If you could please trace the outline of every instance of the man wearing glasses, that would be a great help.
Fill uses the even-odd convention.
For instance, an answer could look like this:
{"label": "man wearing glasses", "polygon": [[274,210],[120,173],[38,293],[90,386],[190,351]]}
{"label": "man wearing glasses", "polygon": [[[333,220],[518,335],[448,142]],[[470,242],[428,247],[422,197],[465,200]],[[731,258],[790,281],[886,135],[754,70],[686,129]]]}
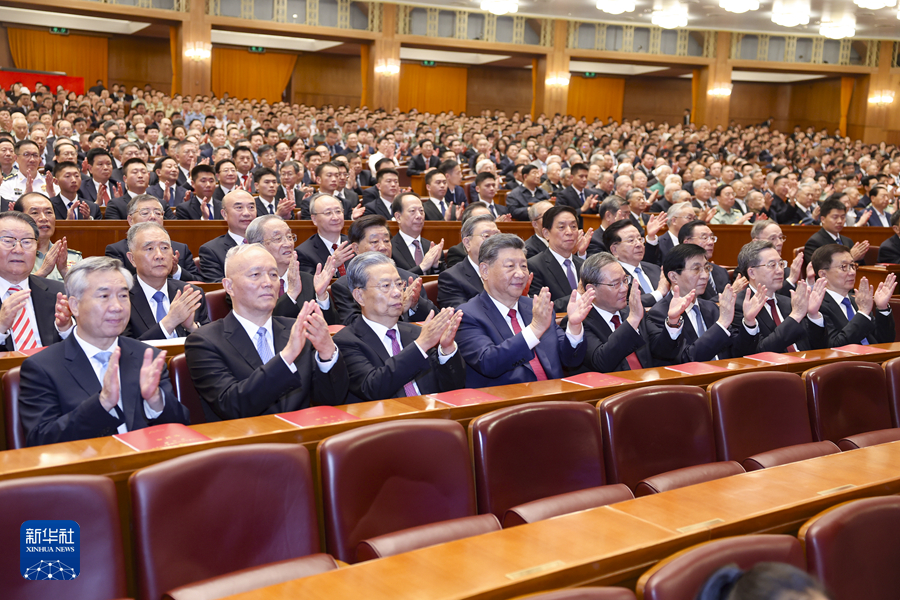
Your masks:
{"label": "man wearing glasses", "polygon": [[845,246],[837,244],[828,244],[816,250],[812,257],[812,265],[817,276],[827,280],[826,294],[821,307],[828,338],[828,347],[838,347],[850,344],[869,344],[894,342],[895,328],[889,302],[896,285],[896,277],[892,273],[874,289],[863,276],[855,293],[851,296],[855,284],[857,264]]}
{"label": "man wearing glasses", "polygon": [[784,289],[783,280],[787,265],[772,242],[765,240],[757,240],[744,245],[738,256],[738,271],[749,280],[749,288],[737,294],[735,302],[735,316],[731,328],[732,336],[738,335],[737,327],[748,327],[751,332],[759,328],[753,352],[793,352],[825,348],[828,343],[824,321],[820,308],[825,295],[826,281],[820,278],[811,289],[804,280],[800,280],[795,290],[789,294],[777,293]]}
{"label": "man wearing glasses", "polygon": [[493,236],[500,233],[494,221],[494,217],[488,214],[482,214],[468,219],[462,226],[461,230],[462,242],[467,252],[467,259],[440,273],[438,280],[438,304],[442,307],[456,308],[481,293],[484,289],[479,270],[479,251],[483,242]]}
{"label": "man wearing glasses", "polygon": [[678,236],[679,232],[683,225],[696,219],[696,215],[690,202],[682,202],[672,205],[666,213],[667,225],[668,230],[666,234],[660,236],[659,241],[659,251],[662,259],[676,246],[680,244]]}
{"label": "man wearing glasses", "polygon": [[614,223],[604,232],[604,244],[610,249],[610,253],[617,259],[626,272],[638,284],[642,305],[647,308],[651,307],[665,296],[669,288],[667,279],[661,276],[661,270],[659,266],[650,262],[643,261],[645,253],[645,240],[636,226],[629,220],[622,220]]}
{"label": "man wearing glasses", "polygon": [[[770,220],[764,220],[755,222],[751,229],[751,240],[767,241],[772,243],[780,258],[786,237],[778,224]],[[790,267],[784,269],[782,287],[775,293],[790,297],[790,292],[794,290],[803,273],[803,255],[797,248],[794,258],[790,263]]]}
{"label": "man wearing glasses", "polygon": [[822,203],[820,209],[820,217],[822,228],[808,239],[804,248],[804,263],[809,264],[815,251],[820,247],[831,244],[839,244],[845,246],[851,254],[853,263],[864,264],[864,259],[869,247],[869,241],[858,242],[854,244],[852,240],[840,233],[844,227],[846,214],[846,206],[834,194]]}
{"label": "man wearing glasses", "polygon": [[[706,252],[706,260],[711,261],[714,253],[714,249],[717,238],[704,220],[694,220],[682,226],[678,232],[680,243],[691,243],[702,247]],[[726,269],[713,263],[709,262],[710,272],[709,282],[701,296],[705,300],[717,301],[719,295],[730,282],[730,278]]]}
{"label": "man wearing glasses", "polygon": [[300,269],[312,275],[332,257],[334,272],[331,277],[343,276],[345,272],[345,264],[353,255],[353,251],[346,236],[341,234],[344,223],[343,204],[332,196],[323,194],[316,197],[311,198],[309,204],[310,216],[318,231],[296,248]]}
{"label": "man wearing glasses", "polygon": [[379,252],[362,253],[351,261],[347,270],[348,284],[362,314],[334,336],[334,340],[344,357],[350,377],[350,395],[347,402],[369,401],[442,392],[465,387],[465,364],[454,340],[463,313],[450,308],[443,308],[419,326],[399,321],[404,309],[404,292],[406,284],[390,258]]}
{"label": "man wearing glasses", "polygon": [[45,178],[38,172],[41,161],[40,149],[35,142],[27,139],[16,143],[15,150],[18,170],[15,174],[4,181],[0,187],[0,198],[4,201],[0,210],[6,212],[24,193],[37,192],[47,194]]}

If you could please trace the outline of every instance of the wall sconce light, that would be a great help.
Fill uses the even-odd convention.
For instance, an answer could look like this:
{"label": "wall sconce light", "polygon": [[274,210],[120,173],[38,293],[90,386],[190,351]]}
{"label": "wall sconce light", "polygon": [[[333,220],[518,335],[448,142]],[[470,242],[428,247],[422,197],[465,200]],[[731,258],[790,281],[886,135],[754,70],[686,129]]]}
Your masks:
{"label": "wall sconce light", "polygon": [[193,42],[188,44],[188,45],[184,52],[185,56],[193,61],[197,62],[211,58],[211,51],[212,47],[211,44],[206,44],[202,42]]}
{"label": "wall sconce light", "polygon": [[719,98],[725,98],[729,97],[732,93],[733,85],[732,83],[724,83],[726,84],[721,84],[714,88],[708,91],[708,95]]}
{"label": "wall sconce light", "polygon": [[398,75],[400,71],[400,65],[399,61],[392,59],[386,59],[375,66],[375,74],[390,76]]}
{"label": "wall sconce light", "polygon": [[570,82],[569,74],[560,74],[556,76],[547,78],[545,81],[546,85],[554,87],[561,87],[568,86]]}
{"label": "wall sconce light", "polygon": [[886,106],[890,104],[894,101],[895,93],[893,90],[883,90],[885,91],[878,92],[874,95],[868,98],[868,102],[882,107]]}

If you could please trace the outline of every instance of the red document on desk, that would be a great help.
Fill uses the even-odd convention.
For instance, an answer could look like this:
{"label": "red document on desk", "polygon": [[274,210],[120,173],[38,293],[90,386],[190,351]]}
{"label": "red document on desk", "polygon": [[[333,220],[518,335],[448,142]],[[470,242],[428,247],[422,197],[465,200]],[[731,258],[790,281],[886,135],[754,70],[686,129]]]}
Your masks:
{"label": "red document on desk", "polygon": [[856,355],[860,355],[875,354],[885,352],[883,349],[865,345],[857,344],[851,344],[840,347],[831,348],[834,350]]}
{"label": "red document on desk", "polygon": [[327,406],[318,406],[287,413],[277,414],[275,416],[280,419],[299,427],[305,427],[318,426],[348,421],[358,420],[359,418],[335,407]]}
{"label": "red document on desk", "polygon": [[691,362],[670,366],[665,367],[666,369],[688,375],[697,375],[714,373],[718,372],[727,371],[725,368],[704,363],[696,362]]}
{"label": "red document on desk", "polygon": [[337,324],[339,325],[329,325],[328,328],[329,334],[333,336],[344,328],[344,325],[343,325]]}
{"label": "red document on desk", "polygon": [[568,382],[592,388],[605,387],[615,385],[620,385],[633,382],[627,379],[621,378],[608,374],[593,372],[590,372],[564,378],[561,380]]}
{"label": "red document on desk", "polygon": [[158,425],[132,431],[122,434],[115,434],[113,437],[134,450],[141,451],[191,444],[210,440],[210,438],[184,425],[176,423]]}
{"label": "red document on desk", "polygon": [[789,364],[802,362],[806,362],[806,359],[800,357],[776,353],[774,352],[764,352],[745,356],[747,358],[766,363],[773,364]]}
{"label": "red document on desk", "polygon": [[433,394],[429,394],[427,397],[434,399],[453,406],[462,406],[502,400],[502,398],[474,389],[461,389],[448,392]]}

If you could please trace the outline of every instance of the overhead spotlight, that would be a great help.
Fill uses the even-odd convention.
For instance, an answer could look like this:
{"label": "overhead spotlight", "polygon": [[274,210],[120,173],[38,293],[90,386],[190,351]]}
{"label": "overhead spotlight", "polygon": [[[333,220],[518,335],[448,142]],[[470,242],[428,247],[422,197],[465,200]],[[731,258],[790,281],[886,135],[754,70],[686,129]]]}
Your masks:
{"label": "overhead spotlight", "polygon": [[848,13],[841,16],[837,16],[823,19],[820,25],[819,32],[822,36],[832,39],[842,39],[855,36],[855,31],[856,19],[854,15]]}
{"label": "overhead spotlight", "polygon": [[759,0],[720,0],[719,4],[721,8],[725,9],[727,11],[738,14],[759,9]]}
{"label": "overhead spotlight", "polygon": [[795,27],[799,25],[805,25],[809,23],[810,4],[809,0],[775,0],[773,7],[771,21],[776,24],[785,27]]}
{"label": "overhead spotlight", "polygon": [[871,10],[879,10],[883,8],[892,8],[897,4],[897,0],[853,0],[855,4],[861,8]]}
{"label": "overhead spotlight", "polygon": [[688,22],[688,6],[677,1],[663,1],[654,5],[653,11],[651,17],[652,24],[667,29],[673,29],[681,27],[686,27]]}
{"label": "overhead spotlight", "polygon": [[518,5],[517,0],[482,0],[480,7],[483,10],[499,16],[511,13],[516,13],[518,9]]}
{"label": "overhead spotlight", "polygon": [[596,5],[598,9],[607,13],[616,15],[628,12],[633,12],[635,9],[635,0],[599,0]]}

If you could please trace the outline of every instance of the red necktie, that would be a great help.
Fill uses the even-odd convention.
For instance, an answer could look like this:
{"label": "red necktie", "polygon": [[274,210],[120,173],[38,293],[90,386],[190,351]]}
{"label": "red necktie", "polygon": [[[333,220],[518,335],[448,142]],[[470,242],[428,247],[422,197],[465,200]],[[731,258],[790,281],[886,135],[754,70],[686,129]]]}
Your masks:
{"label": "red necktie", "polygon": [[[529,362],[535,375],[538,381],[548,380],[547,376],[536,354],[532,350],[533,357]],[[511,318],[511,323],[514,334],[518,334],[521,333],[521,328],[516,317],[516,309],[510,309],[507,315]]]}
{"label": "red necktie", "polygon": [[[38,347],[36,339],[34,324],[30,318],[24,306],[13,325],[12,330],[15,350],[19,351],[28,350]],[[9,288],[10,294],[16,292],[21,291],[21,287],[14,285]]]}
{"label": "red necktie", "polygon": [[[342,263],[337,269],[340,276],[342,276],[346,275],[346,269],[345,267]],[[338,247],[338,244],[334,243],[333,242],[332,249],[334,251],[336,251]]]}
{"label": "red necktie", "polygon": [[279,297],[283,295],[285,291],[284,286],[284,280],[280,278],[279,283]]}
{"label": "red necktie", "polygon": [[[775,323],[777,328],[782,322],[777,310],[776,305],[774,298],[766,300],[766,302],[770,309],[771,315]],[[796,344],[792,344],[787,347],[786,352],[797,352],[799,351]]]}
{"label": "red necktie", "polygon": [[[629,369],[634,370],[642,369],[643,368],[637,355],[633,352],[626,357],[626,360],[629,366]],[[618,314],[614,314],[611,320],[615,330],[619,328],[621,324],[621,320]]]}

